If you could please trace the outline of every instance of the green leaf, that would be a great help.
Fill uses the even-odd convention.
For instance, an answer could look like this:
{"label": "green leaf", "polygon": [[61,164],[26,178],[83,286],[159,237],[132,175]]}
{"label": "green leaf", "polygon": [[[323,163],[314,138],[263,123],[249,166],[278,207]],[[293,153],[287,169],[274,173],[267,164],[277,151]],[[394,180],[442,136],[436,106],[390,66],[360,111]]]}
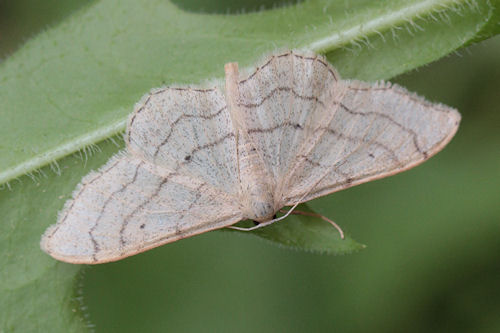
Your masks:
{"label": "green leaf", "polygon": [[[242,66],[249,66],[264,53],[280,48],[307,47],[325,54],[344,76],[365,79],[386,79],[438,59],[463,46],[498,33],[499,1],[357,1],[347,5],[342,1],[306,1],[274,8],[269,1],[263,10],[244,14],[233,14],[253,7],[244,2],[240,8],[232,8],[229,15],[218,14],[224,6],[217,7],[206,14],[195,5],[183,7],[180,2],[159,1],[121,1],[101,0],[84,8],[60,24],[36,36],[0,65],[0,182],[8,185],[0,192],[1,232],[0,322],[2,331],[77,331],[86,328],[74,296],[74,283],[80,269],[76,266],[55,262],[39,250],[38,241],[44,229],[55,222],[57,213],[83,175],[98,167],[123,146],[101,141],[122,131],[128,114],[137,100],[151,88],[165,84],[199,83],[209,78],[223,76],[223,63],[238,60]],[[280,242],[317,234],[314,219],[293,218],[287,228],[285,222],[258,232],[260,236]],[[317,236],[293,245],[316,250],[329,250]],[[335,244],[335,230],[325,223],[321,227],[329,227]],[[67,155],[81,151],[83,158]],[[301,224],[300,234],[292,230]],[[101,151],[90,154],[94,148]]]}
{"label": "green leaf", "polygon": [[[302,204],[297,207],[294,214],[289,215],[286,219],[276,222],[263,228],[259,228],[251,232],[245,231],[241,231],[244,233],[248,232],[249,234],[258,236],[281,246],[288,248],[307,251],[337,255],[348,254],[362,249],[366,246],[355,242],[348,234],[342,240],[340,234],[331,224],[317,217],[310,217],[302,215],[297,215],[298,212],[316,213],[306,204]],[[252,221],[243,221],[236,226],[241,227],[248,228],[253,226]],[[225,229],[234,233],[235,230]]]}
{"label": "green leaf", "polygon": [[0,184],[10,181],[71,153],[116,134],[124,129],[126,116],[140,97],[152,88],[160,85],[198,83],[208,78],[223,76],[223,63],[236,60],[246,67],[277,47],[306,47],[326,54],[344,76],[371,80],[389,78],[435,60],[459,48],[470,41],[491,36],[488,26],[497,25],[498,11],[487,0],[468,5],[468,1],[444,0],[410,1],[360,1],[347,7],[341,2],[308,1],[289,6],[241,15],[205,15],[184,11],[173,3],[166,1],[147,2],[103,0],[26,43],[24,47],[0,65],[0,97],[2,104],[0,159]]}

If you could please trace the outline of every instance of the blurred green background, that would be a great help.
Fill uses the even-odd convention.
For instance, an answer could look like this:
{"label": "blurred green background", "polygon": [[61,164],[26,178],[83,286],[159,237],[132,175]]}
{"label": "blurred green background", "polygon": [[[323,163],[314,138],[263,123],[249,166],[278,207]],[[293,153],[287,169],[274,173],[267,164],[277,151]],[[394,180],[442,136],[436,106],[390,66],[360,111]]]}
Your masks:
{"label": "blurred green background", "polygon": [[[306,253],[280,248],[255,237],[224,232],[213,232],[175,243],[115,263],[89,267],[78,283],[86,318],[100,332],[444,332],[500,332],[500,109],[500,37],[468,48],[426,67],[392,80],[430,99],[459,108],[463,118],[458,134],[445,150],[421,166],[402,174],[363,185],[313,201],[311,205],[337,222],[355,239],[367,245],[367,249],[355,254],[338,257]],[[0,57],[5,58],[28,38],[90,2],[79,0],[46,0],[0,1]]]}

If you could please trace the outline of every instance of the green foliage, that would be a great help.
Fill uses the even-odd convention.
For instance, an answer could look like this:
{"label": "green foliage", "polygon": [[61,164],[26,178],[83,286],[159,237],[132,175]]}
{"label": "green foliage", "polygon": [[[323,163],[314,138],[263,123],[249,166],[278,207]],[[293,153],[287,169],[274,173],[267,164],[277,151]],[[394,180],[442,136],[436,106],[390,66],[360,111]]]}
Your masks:
{"label": "green foliage", "polygon": [[[291,214],[287,218],[270,225],[264,228],[249,232],[249,234],[255,235],[271,241],[287,248],[320,253],[334,254],[338,255],[343,254],[348,254],[363,249],[365,246],[356,242],[347,235],[344,239],[341,239],[340,233],[330,224],[320,218],[312,218],[303,214]],[[307,204],[302,204],[297,207],[296,212],[314,213]],[[250,221],[244,221],[237,224],[238,227],[248,228],[255,225]],[[277,215],[282,217],[286,209]],[[225,229],[229,231],[235,231],[230,229]]]}
{"label": "green foliage", "polygon": [[[251,1],[240,7],[232,7],[226,16],[224,3],[203,9],[194,0],[183,4],[179,1],[119,1],[103,0],[93,2],[57,25],[33,38],[0,65],[0,183],[8,184],[0,194],[0,248],[2,252],[0,259],[0,331],[52,331],[85,331],[86,324],[75,296],[75,279],[81,267],[56,262],[40,251],[38,243],[44,229],[55,222],[57,214],[82,176],[101,165],[123,146],[101,141],[123,131],[126,116],[141,96],[151,88],[165,84],[198,83],[213,77],[222,77],[224,62],[238,60],[242,66],[249,66],[264,53],[280,48],[307,47],[325,54],[344,76],[370,80],[387,79],[438,59],[463,46],[498,33],[499,7],[498,1],[398,1],[306,1],[284,6],[283,2]],[[359,248],[359,244],[349,241],[340,242],[335,230],[325,222],[294,217],[255,233],[263,238],[305,249],[332,252],[347,252]],[[314,210],[329,216],[334,213],[327,198],[311,204]],[[81,155],[67,156],[79,150]]]}
{"label": "green foliage", "polygon": [[184,11],[173,3],[159,0],[145,3],[136,1],[118,2],[109,0],[97,2],[55,27],[27,42],[24,47],[0,65],[0,95],[3,119],[0,130],[3,134],[0,149],[0,183],[4,183],[124,130],[126,116],[140,97],[152,88],[165,84],[197,83],[211,77],[222,77],[224,62],[237,60],[244,66],[252,64],[265,53],[277,48],[307,47],[326,54],[344,76],[371,80],[389,78],[435,60],[459,48],[471,40],[490,36],[488,26],[496,26],[489,20],[497,15],[489,3],[483,1],[468,5],[468,1],[358,1],[345,8],[344,2],[328,1],[310,1],[249,14],[213,15]]}

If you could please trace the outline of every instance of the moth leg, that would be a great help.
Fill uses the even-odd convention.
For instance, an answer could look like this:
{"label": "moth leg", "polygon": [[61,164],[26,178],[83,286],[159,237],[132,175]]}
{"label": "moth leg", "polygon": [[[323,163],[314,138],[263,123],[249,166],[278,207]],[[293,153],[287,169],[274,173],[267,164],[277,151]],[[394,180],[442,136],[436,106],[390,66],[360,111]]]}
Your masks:
{"label": "moth leg", "polygon": [[243,227],[229,226],[225,228],[228,228],[241,231],[251,231],[270,225],[280,220],[276,218],[276,214],[275,213],[272,220],[265,222],[261,222],[253,221],[255,225],[252,227],[245,228]]}

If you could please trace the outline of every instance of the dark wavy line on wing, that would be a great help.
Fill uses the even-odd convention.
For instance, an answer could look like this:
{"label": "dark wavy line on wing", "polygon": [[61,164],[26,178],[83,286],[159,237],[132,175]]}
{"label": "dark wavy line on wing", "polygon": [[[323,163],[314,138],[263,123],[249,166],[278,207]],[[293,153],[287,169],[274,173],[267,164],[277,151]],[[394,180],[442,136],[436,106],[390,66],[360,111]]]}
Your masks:
{"label": "dark wavy line on wing", "polygon": [[291,92],[294,96],[303,100],[314,101],[319,104],[325,107],[325,104],[315,96],[307,96],[298,94],[293,88],[289,87],[277,87],[272,90],[271,90],[269,94],[262,98],[259,102],[251,103],[241,103],[237,104],[246,108],[255,108],[260,106],[275,94],[279,91],[280,92],[282,91]]}
{"label": "dark wavy line on wing", "polygon": [[[124,238],[124,232],[131,218],[147,204],[151,202],[159,193],[164,184],[165,184],[169,181],[171,177],[176,175],[178,173],[172,172],[160,182],[154,192],[144,201],[123,219],[122,225],[120,231],[120,248],[122,249],[126,246],[126,242]],[[121,253],[122,255],[125,253]]]}
{"label": "dark wavy line on wing", "polygon": [[167,135],[156,149],[154,154],[153,156],[154,160],[157,156],[162,147],[168,142],[172,134],[174,129],[181,120],[188,118],[199,118],[207,120],[213,119],[223,112],[227,107],[228,106],[223,107],[213,114],[207,115],[190,115],[184,114],[177,118],[170,126],[170,131],[168,135]]}
{"label": "dark wavy line on wing", "polygon": [[128,186],[132,184],[136,181],[139,169],[145,163],[141,161],[141,162],[136,165],[134,175],[132,179],[128,182],[124,184],[117,190],[111,193],[109,197],[106,199],[94,224],[89,230],[88,234],[93,244],[94,248],[94,252],[92,255],[92,259],[95,263],[97,261],[96,254],[100,251],[99,246],[93,235],[94,231],[98,225],[100,220],[102,217],[107,206],[115,194],[119,193],[125,190]]}
{"label": "dark wavy line on wing", "polygon": [[127,137],[130,138],[131,128],[138,114],[142,112],[150,101],[151,100],[151,96],[160,94],[168,90],[181,91],[199,92],[203,93],[212,92],[216,91],[216,88],[201,89],[195,88],[185,87],[187,88],[177,87],[167,87],[151,93],[150,93],[145,101],[140,108],[135,111],[129,122],[127,130]]}
{"label": "dark wavy line on wing", "polygon": [[104,170],[103,171],[99,171],[97,175],[90,181],[82,185],[79,192],[75,195],[74,196],[71,203],[65,210],[65,214],[62,219],[58,222],[56,226],[50,235],[46,235],[49,240],[56,233],[60,226],[67,218],[76,201],[87,187],[87,185],[91,184],[102,177],[105,174],[111,170],[118,164],[122,161],[118,159],[110,166]]}
{"label": "dark wavy line on wing", "polygon": [[[400,163],[398,158],[393,150],[382,143],[375,141],[368,141],[358,137],[353,136],[349,136],[334,130],[328,127],[320,127],[315,130],[320,131],[325,131],[341,139],[345,139],[345,140],[359,144],[369,143],[378,147],[384,150],[390,154],[392,159],[398,163]],[[284,122],[284,123],[270,127],[261,129],[259,128],[249,129],[248,132],[249,134],[258,133],[269,133],[281,128],[286,127],[292,127],[296,129],[301,128],[300,124],[288,122]]]}
{"label": "dark wavy line on wing", "polygon": [[338,81],[338,76],[332,68],[331,65],[326,62],[322,59],[317,56],[313,57],[309,57],[297,54],[291,51],[278,55],[273,55],[267,62],[260,66],[256,68],[254,72],[246,78],[239,81],[239,84],[243,84],[250,80],[262,70],[269,66],[274,59],[279,58],[291,56],[302,59],[307,60],[311,60],[321,64],[326,67],[329,72],[332,76],[335,81]]}
{"label": "dark wavy line on wing", "polygon": [[[414,146],[418,152],[427,157],[427,154],[420,146],[418,142],[418,137],[415,131],[404,126],[396,121],[390,116],[380,112],[372,111],[367,112],[355,111],[349,108],[345,105],[343,103],[335,101],[331,104],[340,106],[343,110],[351,114],[363,116],[372,115],[386,119],[393,124],[400,128],[404,131],[408,133],[412,136]],[[286,91],[290,92],[295,96],[301,99],[306,100],[311,100],[316,102],[324,108],[326,108],[326,104],[314,96],[304,96],[300,95],[291,88],[287,87],[278,87],[274,89],[260,101],[255,103],[241,104],[239,105],[248,108],[254,108],[260,106],[267,100],[273,96],[277,91]]]}

